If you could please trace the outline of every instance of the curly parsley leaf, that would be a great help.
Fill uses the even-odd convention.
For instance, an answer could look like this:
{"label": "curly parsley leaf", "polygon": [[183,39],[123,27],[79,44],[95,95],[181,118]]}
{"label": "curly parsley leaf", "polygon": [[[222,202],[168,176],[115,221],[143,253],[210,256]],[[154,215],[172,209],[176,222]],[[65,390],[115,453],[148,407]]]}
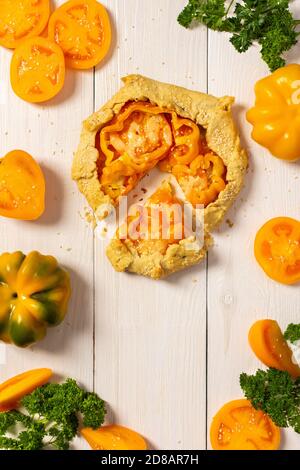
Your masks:
{"label": "curly parsley leaf", "polygon": [[300,340],[300,324],[289,324],[284,334],[284,338],[291,343],[295,343]]}
{"label": "curly parsley leaf", "polygon": [[242,53],[248,50],[254,43],[258,43],[261,47],[261,56],[272,72],[286,63],[282,55],[289,50],[297,43],[299,34],[296,29],[300,21],[294,18],[289,8],[291,0],[243,0],[239,2],[232,1],[227,5],[225,0],[191,0],[180,14],[177,21],[183,26],[187,28],[194,22],[202,24],[213,30],[227,32],[232,34],[230,41],[237,51]]}
{"label": "curly parsley leaf", "polygon": [[83,425],[86,427],[90,427],[94,429],[98,428],[103,424],[106,412],[105,407],[104,401],[100,398],[94,393],[87,393],[84,398],[82,402],[80,407],[80,411],[83,415]]}
{"label": "curly parsley leaf", "polygon": [[8,412],[0,413],[0,448],[18,450],[40,450],[44,448],[53,448],[59,450],[68,450],[71,442],[77,433],[79,425],[79,417],[82,417],[83,425],[97,429],[103,424],[106,412],[104,401],[94,393],[89,393],[79,387],[75,380],[69,378],[62,384],[50,383],[39,387],[21,400],[21,405],[25,412],[14,410]]}
{"label": "curly parsley leaf", "polygon": [[272,369],[266,371],[260,370],[254,375],[248,375],[243,372],[240,376],[240,385],[246,397],[256,409],[260,409],[270,416],[274,423],[281,428],[292,427],[298,433],[300,433],[300,379],[293,379],[288,372]]}

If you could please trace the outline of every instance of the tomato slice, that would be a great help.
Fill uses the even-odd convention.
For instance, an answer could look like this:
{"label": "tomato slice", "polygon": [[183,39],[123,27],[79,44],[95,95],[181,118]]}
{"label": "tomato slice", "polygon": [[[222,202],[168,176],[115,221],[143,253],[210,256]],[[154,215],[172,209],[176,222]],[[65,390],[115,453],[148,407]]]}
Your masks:
{"label": "tomato slice", "polygon": [[45,180],[41,168],[29,154],[20,150],[16,150],[7,154],[4,158],[0,159],[0,216],[25,220],[34,220],[41,216],[44,211],[45,205]]}
{"label": "tomato slice", "polygon": [[60,7],[51,15],[48,28],[49,37],[61,47],[65,55],[67,66],[76,69],[88,69],[97,65],[107,54],[110,48],[111,42],[111,26],[109,17],[107,12],[103,5],[94,0],[70,0]]}
{"label": "tomato slice", "polygon": [[260,410],[254,409],[249,401],[245,399],[241,399],[232,401],[226,404],[221,408],[213,419],[211,426],[210,433],[211,445],[214,450],[277,450],[280,445],[280,430],[266,414]]}
{"label": "tomato slice", "polygon": [[300,221],[286,217],[279,217],[270,220],[259,230],[256,236],[254,249],[255,255],[257,261],[268,276],[272,279],[283,284],[294,284],[300,281]]}
{"label": "tomato slice", "polygon": [[63,87],[65,78],[65,63],[63,53],[59,46],[46,38],[40,37],[34,37],[24,41],[14,52],[11,63],[11,84],[14,91],[19,97],[28,102],[37,103],[46,101],[57,95]]}
{"label": "tomato slice", "polygon": [[287,343],[278,324],[275,320],[260,320],[254,323],[250,329],[248,337],[250,345],[255,355],[268,367],[289,372],[294,377],[300,377],[300,369],[298,365],[293,363],[292,358],[292,352]]}
{"label": "tomato slice", "polygon": [[0,385],[0,407],[9,409],[17,402],[26,395],[31,393],[32,391],[48,382],[53,374],[52,370],[47,368],[41,368],[39,369],[34,369],[18,375],[6,381]]}
{"label": "tomato slice", "polygon": [[0,406],[0,413],[2,413],[17,409],[18,408],[18,404],[16,403],[14,404],[13,404],[5,406]]}
{"label": "tomato slice", "polygon": [[0,45],[9,48],[14,49],[25,39],[29,37],[38,36],[46,28],[50,13],[50,0],[0,0]]}
{"label": "tomato slice", "polygon": [[102,426],[101,428],[94,430],[90,428],[85,428],[81,429],[81,433],[93,450],[147,450],[147,445],[145,439],[138,433],[126,427],[118,425],[110,425],[108,426]]}

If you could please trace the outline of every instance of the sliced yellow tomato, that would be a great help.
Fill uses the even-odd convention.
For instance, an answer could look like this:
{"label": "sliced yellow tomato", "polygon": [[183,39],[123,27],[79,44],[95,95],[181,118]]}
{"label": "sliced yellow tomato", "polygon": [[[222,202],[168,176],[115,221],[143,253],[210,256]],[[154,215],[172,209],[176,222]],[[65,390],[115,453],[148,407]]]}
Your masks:
{"label": "sliced yellow tomato", "polygon": [[259,230],[256,236],[254,248],[255,256],[257,261],[268,276],[272,279],[283,284],[293,284],[300,281],[300,221],[286,217],[279,217],[270,220]]}
{"label": "sliced yellow tomato", "polygon": [[131,429],[118,425],[111,425],[109,426],[104,426],[96,430],[89,428],[82,428],[81,433],[93,450],[147,450],[147,445],[143,437]]}
{"label": "sliced yellow tomato", "polygon": [[210,433],[211,445],[214,450],[277,450],[280,445],[280,430],[267,415],[260,410],[254,409],[249,401],[245,399],[234,400],[224,405],[218,412],[213,419],[211,426]]}
{"label": "sliced yellow tomato", "polygon": [[48,28],[49,37],[61,47],[65,55],[67,66],[76,69],[88,69],[93,67],[100,63],[108,53],[111,43],[111,26],[109,16],[104,6],[95,0],[70,0],[61,6],[51,15]]}
{"label": "sliced yellow tomato", "polygon": [[64,84],[65,78],[65,61],[63,52],[57,44],[44,37],[34,37],[26,40],[19,45],[14,52],[11,63],[10,75],[12,88],[17,95],[24,100],[33,103],[38,103],[46,101],[57,95],[61,90]]}
{"label": "sliced yellow tomato", "polygon": [[39,369],[34,369],[18,375],[6,381],[0,385],[0,407],[9,407],[19,401],[21,398],[30,393],[38,387],[48,382],[51,377],[53,373],[51,369],[45,368]]}
{"label": "sliced yellow tomato", "polygon": [[0,0],[0,45],[13,49],[20,45],[26,38],[37,36],[43,32],[47,25],[50,14],[50,0]]}

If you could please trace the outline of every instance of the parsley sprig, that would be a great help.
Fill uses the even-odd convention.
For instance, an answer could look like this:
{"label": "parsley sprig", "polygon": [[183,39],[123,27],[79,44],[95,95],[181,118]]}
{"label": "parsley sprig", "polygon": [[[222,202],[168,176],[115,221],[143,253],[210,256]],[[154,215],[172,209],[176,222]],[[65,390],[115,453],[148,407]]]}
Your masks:
{"label": "parsley sprig", "polygon": [[224,0],[189,0],[188,4],[183,10],[178,17],[178,22],[183,26],[187,28],[195,21],[205,25],[212,30],[231,33],[230,41],[237,51],[241,53],[247,51],[253,43],[258,43],[261,47],[261,54],[262,58],[267,64],[272,72],[273,71],[285,65],[283,54],[290,49],[297,43],[299,34],[296,26],[300,24],[300,20],[294,18],[289,8],[291,0],[243,0],[239,2],[232,0],[229,3]]}
{"label": "parsley sprig", "polygon": [[300,324],[289,324],[284,334],[284,338],[288,341],[293,344],[300,340]]}
{"label": "parsley sprig", "polygon": [[298,433],[300,433],[300,378],[294,380],[287,372],[274,369],[269,369],[265,371],[259,369],[255,375],[248,375],[243,372],[240,376],[240,385],[246,397],[256,409],[260,409],[270,416],[274,423],[278,426],[283,428],[292,427]]}
{"label": "parsley sprig", "polygon": [[0,413],[0,448],[16,450],[40,450],[44,448],[53,448],[59,450],[68,450],[71,440],[77,435],[80,417],[84,426],[96,429],[103,424],[106,412],[104,401],[95,394],[87,392],[78,386],[75,380],[68,379],[63,384],[50,383],[38,388],[22,399],[21,406],[24,411],[14,410],[8,412]]}

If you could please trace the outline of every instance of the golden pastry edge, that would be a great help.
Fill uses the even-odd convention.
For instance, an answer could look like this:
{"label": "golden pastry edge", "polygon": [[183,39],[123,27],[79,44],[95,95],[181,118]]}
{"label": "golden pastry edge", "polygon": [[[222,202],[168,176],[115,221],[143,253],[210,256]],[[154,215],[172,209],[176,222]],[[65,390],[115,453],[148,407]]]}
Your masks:
{"label": "golden pastry edge", "polygon": [[241,190],[248,162],[246,152],[241,148],[240,139],[232,118],[231,109],[235,98],[227,96],[221,98],[169,84],[163,83],[138,75],[130,75],[122,79],[125,84],[104,106],[90,116],[83,124],[79,146],[74,158],[72,169],[72,176],[94,212],[104,204],[112,204],[112,199],[101,190],[97,169],[98,151],[95,147],[95,138],[97,134],[122,108],[129,101],[148,101],[161,107],[173,110],[180,116],[191,119],[206,130],[206,138],[209,148],[222,158],[227,168],[226,187],[219,195],[216,201],[210,204],[204,209],[205,230],[205,242],[201,252],[185,254],[185,240],[169,246],[166,255],[167,259],[160,261],[159,266],[153,261],[157,254],[143,260],[148,266],[141,266],[140,262],[134,254],[129,252],[120,240],[112,240],[107,250],[108,257],[116,270],[134,272],[155,278],[159,278],[198,263],[204,258],[208,248],[212,245],[212,240],[209,234],[223,219],[225,214],[236,198]]}

